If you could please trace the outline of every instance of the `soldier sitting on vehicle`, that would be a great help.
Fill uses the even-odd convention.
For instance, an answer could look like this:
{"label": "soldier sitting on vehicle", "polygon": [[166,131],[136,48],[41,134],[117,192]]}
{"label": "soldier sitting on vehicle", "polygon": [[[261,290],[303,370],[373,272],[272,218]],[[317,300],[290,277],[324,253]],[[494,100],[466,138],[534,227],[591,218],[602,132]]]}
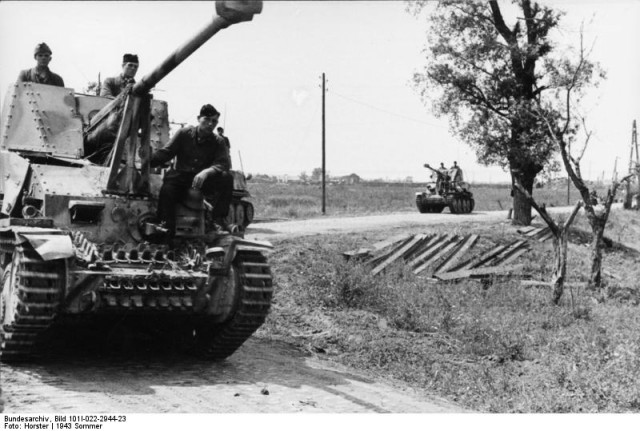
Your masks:
{"label": "soldier sitting on vehicle", "polygon": [[221,114],[210,104],[206,104],[201,108],[197,126],[188,126],[177,131],[166,146],[156,151],[152,154],[150,163],[152,167],[160,166],[176,157],[175,166],[169,169],[165,174],[159,196],[158,209],[158,218],[162,221],[170,236],[175,235],[176,219],[176,205],[180,199],[188,194],[190,188],[200,190],[206,196],[218,191],[219,197],[213,208],[212,213],[215,223],[225,230],[231,230],[224,219],[228,213],[232,196],[233,184],[233,178],[229,172],[230,167],[229,152],[223,139],[213,133]]}
{"label": "soldier sitting on vehicle", "polygon": [[46,43],[43,42],[36,45],[34,52],[34,57],[36,61],[36,67],[30,69],[22,70],[19,74],[17,81],[20,82],[32,82],[42,84],[64,87],[64,82],[62,77],[52,72],[48,66],[52,58],[52,52]]}

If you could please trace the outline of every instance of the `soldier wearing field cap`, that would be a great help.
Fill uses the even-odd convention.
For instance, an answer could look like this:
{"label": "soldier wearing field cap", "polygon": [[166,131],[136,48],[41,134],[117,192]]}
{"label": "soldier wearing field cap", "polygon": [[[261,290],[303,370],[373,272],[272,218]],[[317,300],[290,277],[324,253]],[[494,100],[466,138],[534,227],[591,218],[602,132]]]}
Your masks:
{"label": "soldier wearing field cap", "polygon": [[134,78],[137,72],[139,65],[138,55],[128,53],[123,55],[122,66],[122,71],[119,76],[106,78],[101,88],[100,96],[107,97],[116,97],[129,85],[135,83],[135,79]]}
{"label": "soldier wearing field cap", "polygon": [[62,77],[52,72],[48,66],[52,58],[52,51],[46,43],[42,42],[42,43],[37,44],[34,50],[34,57],[36,61],[36,66],[31,69],[22,70],[19,74],[17,81],[20,82],[32,82],[42,84],[64,87],[64,82]]}
{"label": "soldier wearing field cap", "polygon": [[190,188],[201,190],[205,197],[216,192],[219,196],[213,208],[212,215],[217,225],[226,230],[231,229],[225,221],[231,201],[233,188],[233,178],[229,172],[230,166],[229,152],[224,139],[213,132],[221,115],[212,105],[206,104],[201,108],[197,126],[188,126],[177,131],[166,145],[152,154],[150,161],[151,167],[161,166],[175,158],[175,165],[165,173],[163,183],[159,194],[158,211],[158,218],[164,222],[166,228],[172,236],[175,232],[176,206],[180,199],[188,193]]}

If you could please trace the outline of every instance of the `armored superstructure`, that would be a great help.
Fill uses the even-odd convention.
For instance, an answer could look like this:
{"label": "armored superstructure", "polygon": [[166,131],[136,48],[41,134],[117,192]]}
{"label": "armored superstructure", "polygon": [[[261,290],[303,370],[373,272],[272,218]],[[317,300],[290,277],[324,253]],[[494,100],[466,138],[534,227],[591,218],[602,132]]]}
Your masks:
{"label": "armored superstructure", "polygon": [[115,100],[76,93],[73,89],[21,82],[10,87],[1,116],[0,155],[0,351],[2,362],[28,359],[51,327],[128,319],[177,331],[192,339],[192,346],[207,357],[221,359],[231,355],[263,322],[269,310],[272,292],[272,275],[266,256],[271,244],[246,240],[232,235],[208,221],[207,204],[199,193],[188,194],[178,205],[175,237],[168,241],[155,217],[162,173],[149,168],[151,151],[164,145],[169,138],[168,105],[151,97],[151,88],[222,28],[250,19],[262,9],[261,1],[217,1],[213,20],[136,84],[125,89]]}

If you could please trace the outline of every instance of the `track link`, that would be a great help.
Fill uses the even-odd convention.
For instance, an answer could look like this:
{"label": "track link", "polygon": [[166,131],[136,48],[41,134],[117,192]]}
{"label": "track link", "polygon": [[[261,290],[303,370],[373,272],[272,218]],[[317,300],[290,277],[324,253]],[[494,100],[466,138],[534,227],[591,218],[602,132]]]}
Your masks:
{"label": "track link", "polygon": [[[56,315],[61,299],[64,284],[65,270],[63,260],[44,261],[29,245],[16,245],[13,259],[2,279],[9,278],[3,287],[12,289],[11,294],[15,303],[11,308],[7,304],[3,304],[2,317],[1,355],[0,359],[4,362],[14,362],[26,360],[31,356],[38,335],[50,326]],[[4,318],[4,313],[13,313],[12,317]]]}
{"label": "track link", "polygon": [[232,354],[263,324],[269,312],[273,290],[273,281],[270,267],[265,258],[260,252],[250,251],[239,251],[233,264],[238,274],[238,281],[241,291],[239,296],[237,309],[231,319],[210,329],[201,345],[201,352],[207,359],[220,360],[224,359]]}

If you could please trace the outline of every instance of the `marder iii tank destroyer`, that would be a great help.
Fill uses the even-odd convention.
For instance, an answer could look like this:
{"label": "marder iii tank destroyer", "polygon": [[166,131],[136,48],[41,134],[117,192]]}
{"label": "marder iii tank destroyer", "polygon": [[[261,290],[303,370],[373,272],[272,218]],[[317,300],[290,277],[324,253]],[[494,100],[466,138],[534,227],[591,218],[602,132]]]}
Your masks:
{"label": "marder iii tank destroyer", "polygon": [[454,168],[444,171],[434,169],[429,164],[425,164],[424,167],[431,170],[436,177],[436,181],[427,184],[426,192],[416,192],[416,206],[421,213],[441,213],[445,207],[449,207],[450,212],[454,214],[466,214],[472,212],[475,204],[472,193],[469,190],[469,185],[461,180],[460,168]]}
{"label": "marder iii tank destroyer", "polygon": [[271,244],[238,238],[209,224],[205,202],[201,195],[189,195],[178,205],[175,237],[168,243],[155,216],[162,173],[150,170],[150,151],[167,143],[169,127],[166,103],[151,98],[150,89],[218,31],[238,22],[248,21],[263,8],[260,1],[218,1],[213,20],[138,83],[128,87],[115,99],[79,94],[71,89],[31,83],[17,83],[9,89],[1,120],[0,157],[0,276],[1,280],[0,309],[1,360],[6,362],[28,359],[53,330],[91,326],[97,321],[108,324],[125,320],[160,331],[176,331],[189,340],[189,345],[211,359],[222,359],[233,353],[264,321],[271,305],[272,275],[266,256]]}

